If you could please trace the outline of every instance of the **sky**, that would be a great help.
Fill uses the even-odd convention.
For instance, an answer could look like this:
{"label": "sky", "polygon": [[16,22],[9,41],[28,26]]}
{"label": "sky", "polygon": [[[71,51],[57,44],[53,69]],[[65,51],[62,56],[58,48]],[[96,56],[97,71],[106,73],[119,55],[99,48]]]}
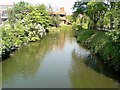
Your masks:
{"label": "sky", "polygon": [[54,9],[59,10],[60,7],[64,7],[67,14],[71,14],[72,12],[72,8],[74,4],[74,2],[77,0],[0,0],[0,5],[9,5],[10,3],[10,5],[14,3],[12,2],[18,3],[16,2],[23,1],[33,4],[45,4],[46,6],[51,5]]}

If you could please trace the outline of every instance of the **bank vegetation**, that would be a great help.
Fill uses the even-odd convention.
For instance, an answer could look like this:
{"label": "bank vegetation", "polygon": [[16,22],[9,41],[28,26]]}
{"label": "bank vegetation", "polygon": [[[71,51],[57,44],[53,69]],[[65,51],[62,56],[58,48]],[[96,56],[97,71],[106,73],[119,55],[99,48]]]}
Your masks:
{"label": "bank vegetation", "polygon": [[110,1],[102,2],[95,2],[91,1],[87,2],[83,2],[78,0],[74,5],[73,9],[75,10],[73,16],[73,21],[74,21],[72,25],[74,30],[76,30],[76,34],[75,35],[78,41],[80,42],[87,47],[93,52],[99,56],[100,56],[101,60],[102,58],[104,62],[105,63],[109,66],[112,67],[117,70],[120,70],[120,58],[119,60],[120,52],[120,2],[108,2]]}

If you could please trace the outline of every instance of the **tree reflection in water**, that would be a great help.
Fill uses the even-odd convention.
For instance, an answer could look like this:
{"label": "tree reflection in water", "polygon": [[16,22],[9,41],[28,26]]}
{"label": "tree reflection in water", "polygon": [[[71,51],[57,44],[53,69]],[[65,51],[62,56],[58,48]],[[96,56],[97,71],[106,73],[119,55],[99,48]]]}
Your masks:
{"label": "tree reflection in water", "polygon": [[72,53],[72,57],[73,59],[71,72],[70,74],[73,87],[73,88],[77,87],[84,88],[98,88],[102,87],[105,88],[107,87],[108,88],[112,87],[111,88],[115,87],[113,88],[117,88],[119,87],[118,84],[115,85],[111,82],[114,82],[109,78],[113,78],[111,79],[115,80],[116,83],[119,83],[117,80],[120,80],[119,76],[117,75],[119,75],[116,71],[116,74],[112,69],[112,71],[107,67],[104,66],[106,65],[103,65],[102,61],[97,58],[93,55],[92,55],[86,50],[81,48],[82,46],[80,45],[81,50],[80,48],[80,50],[76,50],[76,48]]}
{"label": "tree reflection in water", "polygon": [[12,57],[7,60],[2,62],[2,72],[3,78],[2,76],[3,80],[2,79],[3,83],[5,81],[8,79],[12,78],[13,77],[17,75],[15,74],[21,75],[25,78],[28,78],[33,76],[37,71],[40,66],[41,62],[42,64],[42,59],[49,49],[50,49],[51,45],[51,38],[47,39],[44,39],[40,41],[36,42],[29,43],[29,44],[21,48],[19,49],[21,50],[16,51]]}

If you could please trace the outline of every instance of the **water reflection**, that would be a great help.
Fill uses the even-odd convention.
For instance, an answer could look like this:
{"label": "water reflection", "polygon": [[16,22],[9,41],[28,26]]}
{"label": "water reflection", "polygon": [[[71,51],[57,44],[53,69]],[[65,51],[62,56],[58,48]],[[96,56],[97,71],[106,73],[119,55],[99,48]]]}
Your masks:
{"label": "water reflection", "polygon": [[[65,33],[63,32],[59,33],[61,34],[55,33],[51,35],[51,34],[46,37],[44,37],[41,41],[29,43],[28,45],[24,46],[17,51],[7,60],[2,62],[2,71],[3,69],[2,73],[3,77],[2,76],[3,80],[2,79],[3,83],[3,87],[19,87],[23,86],[24,87],[28,87],[23,85],[24,84],[26,85],[28,84],[25,84],[27,82],[31,82],[32,78],[33,78],[37,75],[39,75],[40,68],[43,60],[50,55],[50,53],[54,52],[56,50],[58,51],[63,49],[64,47],[65,37]],[[19,84],[21,81],[23,84],[20,85]],[[12,84],[11,82],[12,79]],[[56,58],[57,60],[57,57]],[[14,86],[15,85],[17,86]],[[38,86],[39,88],[39,85]]]}
{"label": "water reflection", "polygon": [[[2,66],[3,70],[2,72],[3,78],[3,87],[13,88],[17,87],[18,88],[79,88],[77,87],[84,88],[98,88],[102,87],[115,88],[120,84],[116,84],[117,81],[113,81],[112,78],[110,77],[118,76],[116,74],[112,73],[112,74],[107,70],[105,66],[103,66],[101,61],[100,61],[93,55],[87,50],[76,42],[76,40],[73,36],[73,32],[58,32],[60,33],[55,33],[51,34],[46,37],[44,37],[41,41],[29,43],[29,44],[20,48],[21,49],[17,51],[7,60],[2,62]],[[118,78],[114,79],[117,80]]]}
{"label": "water reflection", "polygon": [[7,60],[2,62],[2,70],[3,78],[2,76],[3,80],[3,86],[4,88],[4,83],[9,82],[9,80],[13,80],[11,79],[17,76],[19,77],[17,78],[21,78],[22,76],[22,79],[32,78],[32,76],[34,76],[40,66],[41,62],[42,64],[42,59],[47,51],[51,48],[49,48],[50,46],[50,42],[51,44],[50,39],[52,38],[50,38],[48,39],[41,40],[41,42],[37,42],[33,43],[35,42],[28,44],[28,45],[21,48],[20,49],[20,50],[15,52],[13,56]]}
{"label": "water reflection", "polygon": [[105,65],[104,64],[100,59],[96,58],[95,59],[95,55],[94,58],[92,54],[91,56],[86,58],[84,61],[85,64],[89,67],[97,72],[105,75],[106,76],[111,78],[117,82],[117,80],[119,84],[120,80],[120,75],[119,77],[120,73],[116,71],[109,67],[108,67]]}
{"label": "water reflection", "polygon": [[51,41],[52,43],[52,47],[51,48],[52,50],[59,49],[59,50],[64,49],[65,37],[65,33],[64,32],[60,32],[58,36],[58,33],[54,33],[52,37],[53,37],[53,40]]}
{"label": "water reflection", "polygon": [[[112,71],[110,71],[103,66],[102,62],[99,60],[94,56],[90,54],[90,52],[82,48],[81,49],[82,46],[79,47],[81,48],[80,50],[76,51],[77,50],[73,50],[72,55],[73,60],[72,65],[72,69],[70,75],[71,77],[71,81],[74,88],[78,87],[81,88],[118,88],[119,86],[119,82],[117,81],[113,81],[110,77],[109,79],[108,75],[111,76],[113,77],[111,78],[118,80],[118,78],[114,77],[119,75],[117,72],[116,74]],[[115,82],[117,83],[112,83]],[[82,52],[84,53],[81,53]]]}

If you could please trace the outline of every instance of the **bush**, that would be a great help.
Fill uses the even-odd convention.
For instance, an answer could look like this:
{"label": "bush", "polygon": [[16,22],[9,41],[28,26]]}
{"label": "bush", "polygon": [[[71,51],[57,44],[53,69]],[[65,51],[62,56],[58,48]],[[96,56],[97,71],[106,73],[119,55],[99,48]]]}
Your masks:
{"label": "bush", "polygon": [[73,22],[72,25],[72,29],[75,30],[81,30],[82,28],[83,27],[77,24],[78,23]]}
{"label": "bush", "polygon": [[48,12],[45,6],[43,5],[36,5],[34,6],[24,2],[20,2],[16,4],[15,5],[15,6],[8,11],[12,13],[8,13],[8,20],[7,24],[6,24],[0,28],[1,29],[0,31],[1,35],[0,35],[2,38],[1,42],[2,42],[0,50],[0,55],[2,55],[2,58],[7,55],[9,56],[10,53],[25,43],[29,42],[30,41],[35,41],[40,40],[41,37],[46,34],[46,30],[45,30],[49,25],[50,21],[49,17],[50,17]]}
{"label": "bush", "polygon": [[37,37],[33,37],[32,36],[31,41],[37,41],[41,39]]}
{"label": "bush", "polygon": [[77,39],[79,42],[84,42],[85,41],[92,36],[95,32],[94,30],[80,30],[79,33],[79,37],[78,35]]}
{"label": "bush", "polygon": [[120,44],[119,42],[115,42],[115,41],[110,38],[112,37],[109,37],[106,33],[102,31],[88,30],[80,30],[78,35],[77,33],[77,40],[79,41],[90,49],[94,54],[98,54],[108,66],[113,67],[116,69],[119,69],[120,71],[120,61],[119,57],[120,53]]}

